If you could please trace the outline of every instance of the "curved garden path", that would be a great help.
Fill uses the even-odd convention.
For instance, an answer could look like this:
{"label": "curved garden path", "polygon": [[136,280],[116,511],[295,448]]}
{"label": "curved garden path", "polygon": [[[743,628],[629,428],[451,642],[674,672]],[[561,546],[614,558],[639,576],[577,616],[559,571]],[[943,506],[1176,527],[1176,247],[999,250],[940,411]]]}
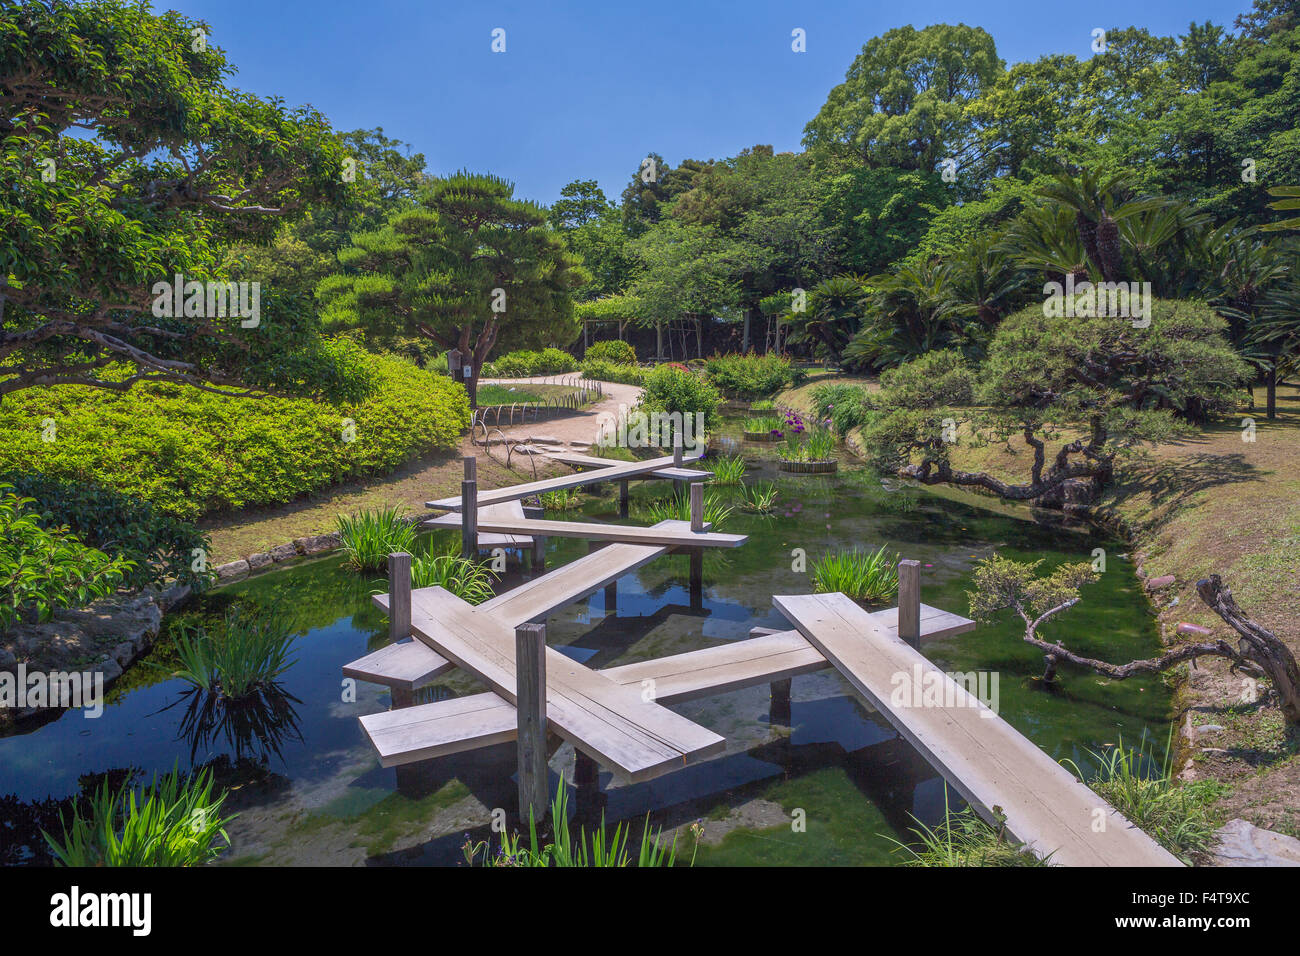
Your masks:
{"label": "curved garden path", "polygon": [[[617,415],[622,407],[629,408],[635,404],[641,393],[641,386],[610,383],[601,383],[605,394],[601,400],[563,417],[531,423],[501,426],[501,432],[510,440],[526,440],[532,438],[550,438],[569,446],[569,450],[583,450],[596,440],[601,417],[605,415]],[[522,378],[524,379],[482,379],[483,384],[519,385],[555,383],[557,376]],[[501,438],[493,427],[492,437]]]}

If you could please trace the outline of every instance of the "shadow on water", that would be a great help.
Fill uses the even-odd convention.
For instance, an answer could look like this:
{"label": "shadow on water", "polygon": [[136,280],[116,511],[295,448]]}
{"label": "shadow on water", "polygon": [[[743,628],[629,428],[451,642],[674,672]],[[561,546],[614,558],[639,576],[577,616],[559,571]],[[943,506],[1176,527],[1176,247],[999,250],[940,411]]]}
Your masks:
{"label": "shadow on water", "polygon": [[[516,817],[513,743],[392,769],[380,768],[356,718],[390,706],[386,688],[342,681],[340,666],[387,643],[386,621],[369,600],[384,578],[352,573],[331,556],[271,571],[208,596],[170,621],[150,655],[161,666],[132,668],[113,690],[98,720],[74,711],[0,743],[0,863],[46,862],[31,840],[106,775],[133,775],[138,780],[179,767],[213,766],[231,793],[230,862],[348,865],[447,865],[461,862],[464,841],[489,839],[494,809]],[[1018,560],[1042,560],[1044,571],[1106,551],[1109,568],[1050,633],[1080,652],[1119,661],[1149,655],[1158,645],[1155,628],[1122,544],[1074,525],[1045,526],[986,508],[976,499],[941,496],[886,480],[845,463],[837,476],[792,478],[775,471],[768,448],[737,444],[750,466],[747,480],[773,481],[779,491],[774,515],[758,516],[741,511],[738,487],[711,490],[734,509],[723,530],[751,535],[744,547],[706,555],[703,606],[692,609],[686,555],[665,556],[619,579],[616,613],[608,613],[603,590],[550,616],[549,644],[590,667],[615,666],[743,639],[754,626],[788,628],[771,595],[807,593],[812,586],[797,557],[812,561],[830,549],[887,547],[922,563],[924,602],[965,614],[974,563],[996,552]],[[944,784],[881,716],[868,710],[833,669],[795,678],[789,715],[773,714],[767,685],[675,705],[672,709],[725,737],[726,754],[645,783],[624,786],[602,771],[598,789],[577,788],[569,800],[580,825],[620,821],[676,829],[702,819],[705,833],[697,864],[891,864],[914,819],[937,824],[944,808]],[[1157,677],[1110,682],[1089,674],[1068,674],[1059,694],[1041,689],[1042,657],[1023,643],[1016,621],[1006,614],[965,635],[924,645],[925,655],[943,670],[996,674],[1000,714],[1051,756],[1094,769],[1090,751],[1166,737],[1171,695]],[[232,602],[247,602],[283,615],[296,637],[296,661],[256,708],[225,710],[168,675],[171,622],[216,619]],[[440,700],[486,689],[471,675],[453,672],[423,690],[420,701]],[[551,539],[546,566],[553,569],[587,553],[583,540]],[[564,743],[551,758],[552,786],[573,781],[574,751]],[[586,498],[581,513],[598,520],[618,520],[615,495]],[[633,524],[640,505],[672,492],[668,482],[633,484]],[[528,575],[513,564],[498,588],[513,587]]]}

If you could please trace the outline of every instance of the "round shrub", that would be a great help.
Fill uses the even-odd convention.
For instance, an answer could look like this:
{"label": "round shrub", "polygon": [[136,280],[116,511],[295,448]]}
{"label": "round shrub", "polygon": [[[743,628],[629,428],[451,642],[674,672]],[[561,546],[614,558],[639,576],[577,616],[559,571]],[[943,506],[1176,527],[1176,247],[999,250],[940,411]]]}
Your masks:
{"label": "round shrub", "polygon": [[594,343],[585,352],[584,359],[590,361],[602,361],[617,364],[636,364],[637,358],[634,347],[628,342],[620,340],[608,340]]}
{"label": "round shrub", "polygon": [[645,379],[641,409],[648,412],[677,413],[684,415],[701,414],[705,431],[711,431],[720,421],[719,407],[723,398],[709,381],[686,370],[681,366],[661,365],[649,372]]}

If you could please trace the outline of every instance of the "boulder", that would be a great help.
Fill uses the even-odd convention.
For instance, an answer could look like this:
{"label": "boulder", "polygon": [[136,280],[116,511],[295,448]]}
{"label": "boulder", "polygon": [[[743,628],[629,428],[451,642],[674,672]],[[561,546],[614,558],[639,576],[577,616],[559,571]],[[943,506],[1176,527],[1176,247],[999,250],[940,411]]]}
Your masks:
{"label": "boulder", "polygon": [[1219,843],[1213,854],[1213,863],[1223,866],[1274,867],[1300,867],[1300,841],[1292,837],[1259,828],[1242,819],[1233,819],[1218,830]]}
{"label": "boulder", "polygon": [[250,567],[247,560],[242,559],[235,561],[220,565],[214,569],[220,582],[225,582],[235,580],[245,576],[250,572]]}
{"label": "boulder", "polygon": [[1145,581],[1145,586],[1148,591],[1160,590],[1174,584],[1176,579],[1174,575],[1164,575],[1159,577],[1149,578]]}
{"label": "boulder", "polygon": [[286,543],[275,547],[269,551],[270,556],[276,563],[293,559],[299,556],[298,550],[293,543]]}
{"label": "boulder", "polygon": [[274,562],[270,554],[264,552],[249,555],[247,559],[250,571],[257,571],[270,566]]}
{"label": "boulder", "polygon": [[297,538],[293,543],[297,550],[305,555],[312,555],[322,553],[336,549],[340,544],[340,535],[336,532],[326,534]]}

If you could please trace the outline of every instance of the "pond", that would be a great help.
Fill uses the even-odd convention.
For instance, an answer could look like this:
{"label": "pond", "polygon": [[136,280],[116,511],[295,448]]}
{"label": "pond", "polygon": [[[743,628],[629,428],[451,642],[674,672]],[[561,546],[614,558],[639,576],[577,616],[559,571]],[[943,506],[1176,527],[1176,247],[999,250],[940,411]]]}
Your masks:
{"label": "pond", "polygon": [[[388,708],[388,691],[362,682],[350,700],[339,667],[387,642],[386,622],[368,599],[385,581],[348,571],[336,556],[275,570],[208,595],[168,621],[168,627],[221,614],[231,602],[250,602],[286,616],[297,633],[296,658],[271,706],[222,721],[201,709],[183,682],[165,677],[172,658],[168,635],[115,685],[98,720],[73,712],[0,743],[0,862],[42,861],[38,828],[55,826],[60,802],[109,781],[207,764],[231,793],[226,809],[237,812],[224,861],[231,864],[442,865],[463,862],[462,845],[489,837],[493,809],[515,807],[513,743],[395,769],[381,769],[356,717]],[[619,580],[616,616],[606,615],[603,590],[548,620],[549,644],[591,667],[607,667],[747,638],[752,627],[788,627],[770,597],[813,590],[807,572],[794,569],[796,548],[811,561],[829,549],[887,546],[922,563],[922,601],[966,616],[972,566],[995,552],[1020,560],[1043,560],[1045,569],[1106,550],[1107,570],[1048,634],[1082,653],[1117,660],[1149,655],[1159,647],[1154,623],[1123,545],[1078,525],[1043,526],[976,498],[936,494],[886,481],[842,458],[839,474],[789,477],[776,471],[769,446],[740,442],[731,421],[719,443],[749,459],[747,479],[777,483],[777,511],[765,517],[734,510],[722,529],[751,536],[742,548],[705,554],[703,607],[691,608],[687,556],[664,556]],[[646,783],[618,786],[602,771],[599,795],[586,794],[577,810],[583,820],[642,820],[673,829],[704,821],[696,865],[886,865],[900,861],[896,840],[909,840],[918,819],[932,826],[961,801],[882,717],[866,708],[834,670],[794,678],[789,721],[772,719],[767,685],[673,706],[675,710],[726,737],[727,754]],[[1093,768],[1092,753],[1145,740],[1159,754],[1169,734],[1170,692],[1157,676],[1116,682],[1070,672],[1057,694],[1041,689],[1042,657],[1022,643],[1016,622],[1006,615],[976,631],[923,646],[925,655],[946,671],[995,673],[1000,714],[1050,755]],[[425,690],[423,700],[484,690],[470,677],[454,673]],[[645,503],[672,492],[665,481],[634,486],[631,521],[646,524]],[[551,539],[546,564],[553,568],[586,553],[582,540]],[[614,488],[580,509],[595,520],[618,520]],[[573,750],[564,744],[551,760],[552,786],[573,773]],[[501,587],[514,586],[524,573],[513,564]],[[716,489],[724,499],[736,499],[738,490]]]}

